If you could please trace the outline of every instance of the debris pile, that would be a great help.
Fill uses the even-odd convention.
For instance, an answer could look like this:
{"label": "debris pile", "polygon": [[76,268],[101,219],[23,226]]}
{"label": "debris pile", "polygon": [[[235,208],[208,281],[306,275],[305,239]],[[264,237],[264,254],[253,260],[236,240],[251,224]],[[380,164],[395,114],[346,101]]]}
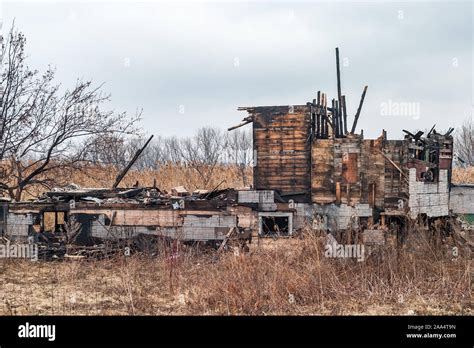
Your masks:
{"label": "debris pile", "polygon": [[169,207],[177,209],[176,202],[182,200],[189,202],[196,201],[222,201],[226,203],[234,203],[237,198],[237,191],[231,188],[211,191],[199,189],[189,193],[183,186],[175,187],[169,192],[153,187],[113,188],[82,188],[75,184],[71,184],[64,187],[57,187],[43,194],[33,201],[41,203],[67,202],[73,205],[78,202],[88,203],[95,203],[99,205],[116,204],[121,204],[125,203],[154,206]]}

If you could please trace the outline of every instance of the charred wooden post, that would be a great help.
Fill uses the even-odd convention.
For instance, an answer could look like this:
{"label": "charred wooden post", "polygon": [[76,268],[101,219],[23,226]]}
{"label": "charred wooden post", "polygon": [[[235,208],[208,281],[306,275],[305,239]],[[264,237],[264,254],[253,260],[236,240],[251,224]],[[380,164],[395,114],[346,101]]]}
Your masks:
{"label": "charred wooden post", "polygon": [[144,145],[144,146],[137,151],[134,156],[125,168],[120,172],[115,181],[112,187],[117,188],[120,183],[131,167],[136,161],[139,157],[140,155],[148,145],[152,139],[154,135],[151,135],[147,142]]}
{"label": "charred wooden post", "polygon": [[351,134],[354,134],[357,124],[360,114],[361,110],[365,97],[368,86],[365,86],[362,94],[358,109],[357,110],[352,127],[351,132]]}
{"label": "charred wooden post", "polygon": [[339,49],[340,48],[336,47],[336,61],[337,77],[337,81],[338,97],[338,101],[340,104],[342,99],[341,96],[341,88],[340,73],[339,54]]}
{"label": "charred wooden post", "polygon": [[434,124],[432,128],[430,130],[427,135],[427,137],[431,137],[430,136],[433,132],[435,130],[436,124]]}
{"label": "charred wooden post", "polygon": [[337,138],[338,132],[338,125],[337,116],[337,112],[335,112],[336,108],[336,101],[333,97],[332,102],[332,124],[333,122],[332,129],[332,136],[333,138]]}
{"label": "charred wooden post", "polygon": [[342,109],[341,103],[336,100],[336,108],[338,124],[338,137],[343,137],[344,134],[343,129],[343,125],[342,112],[341,107]]}
{"label": "charred wooden post", "polygon": [[324,124],[324,137],[326,140],[329,136],[329,126],[333,127],[328,117],[327,100],[327,96],[326,94],[322,94],[324,95],[324,100],[323,113],[325,121]]}
{"label": "charred wooden post", "polygon": [[344,134],[346,134],[348,133],[347,126],[347,116],[346,103],[346,99],[344,94],[341,101],[342,102],[342,106],[343,119],[344,127]]}
{"label": "charred wooden post", "polygon": [[326,97],[324,93],[322,93],[322,99],[321,103],[322,108],[321,115],[321,126],[322,128],[321,133],[321,138],[326,138],[327,123],[326,120],[326,109],[325,105],[326,101]]}
{"label": "charred wooden post", "polygon": [[450,127],[446,133],[445,132],[444,136],[447,137],[454,131],[454,128]]}
{"label": "charred wooden post", "polygon": [[329,130],[330,128],[333,129],[333,126],[332,119],[329,118],[328,107],[328,98],[326,94],[325,96],[325,109],[326,127],[326,138],[329,138]]}
{"label": "charred wooden post", "polygon": [[345,134],[344,133],[344,120],[342,116],[342,102],[338,104],[339,123],[339,129],[341,134],[341,138],[343,138]]}
{"label": "charred wooden post", "polygon": [[316,118],[316,122],[317,138],[321,138],[322,137],[321,130],[321,93],[322,92],[318,91],[317,96],[317,109]]}
{"label": "charred wooden post", "polygon": [[310,110],[311,114],[311,135],[313,138],[318,136],[317,133],[316,125],[317,111],[317,99],[313,99],[313,104],[312,102]]}
{"label": "charred wooden post", "polygon": [[321,93],[319,101],[319,137],[322,139],[324,136],[324,117],[323,113],[324,113],[323,109],[324,97],[324,93]]}

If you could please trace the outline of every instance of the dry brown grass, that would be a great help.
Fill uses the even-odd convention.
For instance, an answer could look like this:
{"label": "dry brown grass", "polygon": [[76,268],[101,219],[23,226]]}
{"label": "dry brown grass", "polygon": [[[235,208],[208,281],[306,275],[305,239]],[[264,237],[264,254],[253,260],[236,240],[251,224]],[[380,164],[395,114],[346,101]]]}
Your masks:
{"label": "dry brown grass", "polygon": [[[245,188],[244,181],[239,168],[234,165],[220,165],[214,168],[213,174],[208,181],[198,175],[195,169],[187,166],[181,165],[167,164],[156,170],[130,170],[121,183],[119,187],[131,187],[138,181],[139,185],[151,187],[156,179],[156,184],[159,189],[169,191],[174,187],[179,186],[183,186],[192,191],[196,189],[232,188]],[[58,186],[74,183],[82,187],[112,187],[119,170],[112,166],[105,167],[97,166],[92,167],[85,167],[79,171],[55,171],[54,176]],[[37,185],[29,187],[28,191],[24,193],[23,199],[29,199],[34,198],[47,190],[45,187]],[[248,166],[245,170],[247,188],[252,183],[252,168]]]}
{"label": "dry brown grass", "polygon": [[453,168],[452,177],[452,182],[455,183],[459,184],[464,183],[474,184],[474,167],[468,167],[466,168]]}
{"label": "dry brown grass", "polygon": [[82,260],[59,262],[37,262],[14,260],[0,260],[0,314],[128,315],[175,314],[269,315],[284,314],[471,314],[469,259],[463,252],[456,258],[451,257],[445,248],[435,248],[425,239],[416,236],[416,247],[406,247],[398,253],[396,249],[384,248],[374,253],[363,262],[328,258],[324,257],[323,237],[308,233],[303,239],[265,240],[258,245],[254,242],[250,253],[237,255],[231,252],[223,253],[217,261],[214,252],[199,253],[192,248],[181,251],[178,258],[172,258],[166,249],[154,257],[136,254],[130,257],[118,256],[114,259],[95,261]]}
{"label": "dry brown grass", "polygon": [[[449,252],[450,242],[435,247],[423,233],[416,234],[402,250],[388,247],[380,249],[364,261],[332,259],[324,257],[323,237],[309,232],[301,239],[262,240],[260,245],[253,244],[249,254],[235,255],[231,252],[223,253],[217,261],[214,253],[199,253],[194,248],[183,250],[178,258],[171,258],[169,250],[163,247],[160,254],[153,257],[137,254],[130,257],[118,256],[112,259],[99,261],[83,260],[56,262],[35,262],[16,260],[0,260],[0,314],[128,315],[175,314],[242,314],[249,315],[270,314],[471,314],[471,278],[468,254],[462,253],[454,259]],[[243,183],[236,167],[219,167],[207,187],[203,187],[193,169],[185,167],[166,166],[157,171],[132,172],[125,178],[123,186],[132,186],[137,179],[141,185],[151,186],[155,177],[159,188],[168,190],[174,186],[183,185],[190,189],[215,187],[225,178],[224,187],[241,187]],[[74,182],[84,187],[111,186],[117,172],[112,168],[95,168],[86,174],[57,173],[65,183]],[[453,182],[474,182],[474,172],[472,168],[466,170],[454,169]]]}

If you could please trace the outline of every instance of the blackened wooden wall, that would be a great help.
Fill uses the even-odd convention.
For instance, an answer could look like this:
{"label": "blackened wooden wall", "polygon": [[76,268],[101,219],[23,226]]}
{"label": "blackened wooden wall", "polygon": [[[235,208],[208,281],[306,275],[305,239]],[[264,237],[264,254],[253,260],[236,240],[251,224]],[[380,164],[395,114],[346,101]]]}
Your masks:
{"label": "blackened wooden wall", "polygon": [[278,190],[284,195],[295,195],[299,197],[298,201],[310,200],[311,182],[310,168],[311,142],[310,136],[311,128],[311,120],[308,106],[279,106],[246,108],[253,118],[254,180],[254,188],[260,190]]}

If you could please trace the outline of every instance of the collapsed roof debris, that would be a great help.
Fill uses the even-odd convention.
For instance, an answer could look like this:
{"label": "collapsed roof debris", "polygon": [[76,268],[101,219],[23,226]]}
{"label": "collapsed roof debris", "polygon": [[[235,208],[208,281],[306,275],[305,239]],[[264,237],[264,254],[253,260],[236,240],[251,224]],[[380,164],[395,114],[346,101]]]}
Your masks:
{"label": "collapsed roof debris", "polygon": [[160,206],[172,206],[173,202],[177,200],[193,201],[226,200],[235,201],[236,194],[234,189],[228,189],[213,191],[198,189],[191,194],[182,186],[174,188],[170,192],[162,191],[155,187],[114,188],[81,188],[77,185],[71,186],[69,185],[62,188],[55,188],[51,191],[46,192],[32,202],[50,203],[57,202],[91,202],[104,205],[116,203],[126,203],[139,205]]}

